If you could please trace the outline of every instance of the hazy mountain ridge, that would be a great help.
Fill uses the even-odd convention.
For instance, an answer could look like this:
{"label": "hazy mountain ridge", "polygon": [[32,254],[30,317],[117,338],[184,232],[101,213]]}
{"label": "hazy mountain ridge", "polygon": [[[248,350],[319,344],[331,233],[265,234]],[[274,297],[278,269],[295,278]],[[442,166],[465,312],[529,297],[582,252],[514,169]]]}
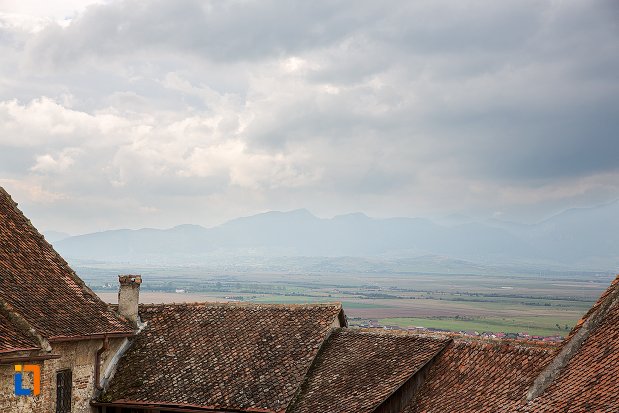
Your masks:
{"label": "hazy mountain ridge", "polygon": [[537,224],[523,225],[499,222],[471,223],[450,226],[437,224],[424,218],[400,218],[374,219],[360,213],[342,215],[329,219],[318,218],[305,209],[286,212],[271,212],[235,219],[216,227],[206,228],[196,225],[182,225],[168,229],[113,230],[70,237],[53,242],[60,253],[71,259],[117,262],[177,262],[198,263],[244,256],[269,257],[347,257],[393,260],[433,256],[488,265],[530,265],[542,267],[571,267],[592,270],[612,271],[619,267],[619,201],[598,207],[569,210]]}

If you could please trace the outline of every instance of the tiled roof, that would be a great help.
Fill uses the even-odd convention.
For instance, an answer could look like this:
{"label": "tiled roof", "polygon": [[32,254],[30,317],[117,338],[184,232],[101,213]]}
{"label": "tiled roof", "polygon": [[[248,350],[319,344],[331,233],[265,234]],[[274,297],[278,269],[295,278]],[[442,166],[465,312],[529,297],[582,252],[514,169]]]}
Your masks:
{"label": "tiled roof", "polygon": [[128,403],[153,403],[159,405],[205,407],[251,411],[279,412],[284,411],[296,393],[320,347],[342,310],[340,304],[288,305],[268,305],[225,303],[185,304],[140,306],[140,316],[147,324],[120,362],[107,392],[99,399],[103,402]]}
{"label": "tiled roof", "polygon": [[105,333],[130,333],[132,329],[131,325],[117,316],[80,280],[64,261],[44,239],[21,212],[5,190],[0,187],[0,300],[21,316],[42,336],[48,339],[57,339]]}
{"label": "tiled roof", "polygon": [[417,396],[410,403],[404,413],[457,412],[487,412],[510,411],[523,402],[528,389],[538,374],[549,362],[556,351],[555,346],[529,345],[508,342],[455,339],[430,368],[426,379]]}
{"label": "tiled roof", "polygon": [[38,341],[33,336],[11,321],[6,311],[0,310],[0,353],[24,350],[34,350],[40,348]]}
{"label": "tiled roof", "polygon": [[567,337],[564,341],[564,343],[568,343],[575,334],[579,331],[581,327],[601,306],[612,293],[616,291],[619,286],[619,276],[617,276],[611,283],[609,287],[605,290],[594,304],[583,316],[576,324]]}
{"label": "tiled roof", "polygon": [[619,279],[618,277],[594,307],[594,311],[586,314],[585,318],[594,317],[593,313],[606,301],[610,306],[607,313],[601,314],[602,318],[556,378],[540,396],[534,399],[519,411],[528,412],[619,412],[619,301]]}
{"label": "tiled roof", "polygon": [[449,338],[433,338],[419,335],[386,333],[339,329],[331,334],[315,361],[296,401],[289,411],[297,413],[358,413],[371,412],[392,394],[448,344]]}

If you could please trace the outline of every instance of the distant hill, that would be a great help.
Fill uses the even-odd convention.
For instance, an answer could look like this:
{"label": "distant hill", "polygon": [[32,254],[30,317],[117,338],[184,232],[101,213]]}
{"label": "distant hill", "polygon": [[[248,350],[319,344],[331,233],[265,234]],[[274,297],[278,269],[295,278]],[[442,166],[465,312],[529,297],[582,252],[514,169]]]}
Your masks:
{"label": "distant hill", "polygon": [[408,258],[439,257],[433,261],[457,260],[488,265],[520,265],[612,271],[619,267],[619,202],[614,202],[600,207],[569,210],[536,225],[521,225],[495,221],[454,225],[440,225],[426,219],[416,218],[374,219],[360,213],[337,216],[331,219],[320,219],[304,209],[287,212],[271,212],[235,219],[217,227],[207,228],[195,225],[182,225],[169,229],[114,230],[70,237],[52,242],[62,255],[72,259],[112,262],[193,264],[217,261],[239,257],[351,257],[401,261]]}
{"label": "distant hill", "polygon": [[48,242],[53,243],[70,237],[71,235],[67,233],[55,231],[44,231],[43,234]]}
{"label": "distant hill", "polygon": [[619,270],[619,200],[611,203],[591,208],[581,208],[567,210],[549,219],[529,228],[521,235],[529,244],[545,253],[549,258],[570,263],[577,263],[583,266],[593,267],[607,265],[615,271]]}

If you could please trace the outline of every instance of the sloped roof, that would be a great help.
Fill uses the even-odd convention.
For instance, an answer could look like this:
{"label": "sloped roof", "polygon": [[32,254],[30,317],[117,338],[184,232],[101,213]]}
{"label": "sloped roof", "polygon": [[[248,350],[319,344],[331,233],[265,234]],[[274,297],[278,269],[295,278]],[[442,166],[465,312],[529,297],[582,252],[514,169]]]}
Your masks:
{"label": "sloped roof", "polygon": [[[577,326],[575,330],[585,328],[585,322],[595,317],[599,317],[589,334],[568,362],[559,372],[554,380],[539,397],[535,398],[521,409],[522,412],[583,412],[587,411],[596,412],[619,412],[619,276]],[[576,330],[570,335],[571,339],[577,334]],[[595,311],[604,310],[601,314]],[[568,342],[564,346],[568,346],[572,343]]]}
{"label": "sloped roof", "polygon": [[338,329],[327,340],[313,364],[309,374],[295,403],[289,411],[297,413],[315,413],[320,412],[357,413],[372,412],[448,344],[449,339],[407,334],[400,334]]}
{"label": "sloped roof", "polygon": [[147,403],[166,406],[202,407],[248,411],[280,412],[285,410],[300,386],[312,362],[334,323],[342,313],[341,304],[286,305],[269,305],[226,303],[196,303],[192,304],[157,305],[141,306],[140,316],[147,324],[120,361],[115,375],[101,401],[118,403],[139,404]]}
{"label": "sloped roof", "polygon": [[5,307],[18,314],[43,337],[50,340],[71,338],[106,333],[130,333],[134,330],[129,323],[116,315],[89,289],[84,284],[22,213],[5,190],[0,187],[0,300]]}
{"label": "sloped roof", "polygon": [[27,350],[36,350],[40,348],[39,342],[30,334],[21,327],[14,323],[3,309],[0,309],[0,353]]}
{"label": "sloped roof", "polygon": [[603,304],[607,302],[607,299],[619,289],[619,276],[617,276],[611,283],[607,289],[602,293],[598,299],[594,304],[581,318],[572,329],[569,334],[563,342],[566,343],[570,342],[572,338],[576,335],[584,323],[592,317],[600,308]]}
{"label": "sloped roof", "polygon": [[530,386],[538,374],[551,360],[557,349],[552,345],[518,344],[509,342],[456,339],[444,350],[431,367],[424,383],[417,395],[403,413],[486,412],[512,411],[523,401]]}

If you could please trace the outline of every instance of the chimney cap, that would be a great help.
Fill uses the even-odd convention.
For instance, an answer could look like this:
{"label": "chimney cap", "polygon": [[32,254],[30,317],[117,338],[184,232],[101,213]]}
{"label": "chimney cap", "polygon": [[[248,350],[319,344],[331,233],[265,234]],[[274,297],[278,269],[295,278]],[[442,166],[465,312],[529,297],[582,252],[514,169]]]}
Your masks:
{"label": "chimney cap", "polygon": [[142,284],[142,280],[141,275],[123,274],[125,275],[120,275],[118,276],[119,280],[120,285]]}

